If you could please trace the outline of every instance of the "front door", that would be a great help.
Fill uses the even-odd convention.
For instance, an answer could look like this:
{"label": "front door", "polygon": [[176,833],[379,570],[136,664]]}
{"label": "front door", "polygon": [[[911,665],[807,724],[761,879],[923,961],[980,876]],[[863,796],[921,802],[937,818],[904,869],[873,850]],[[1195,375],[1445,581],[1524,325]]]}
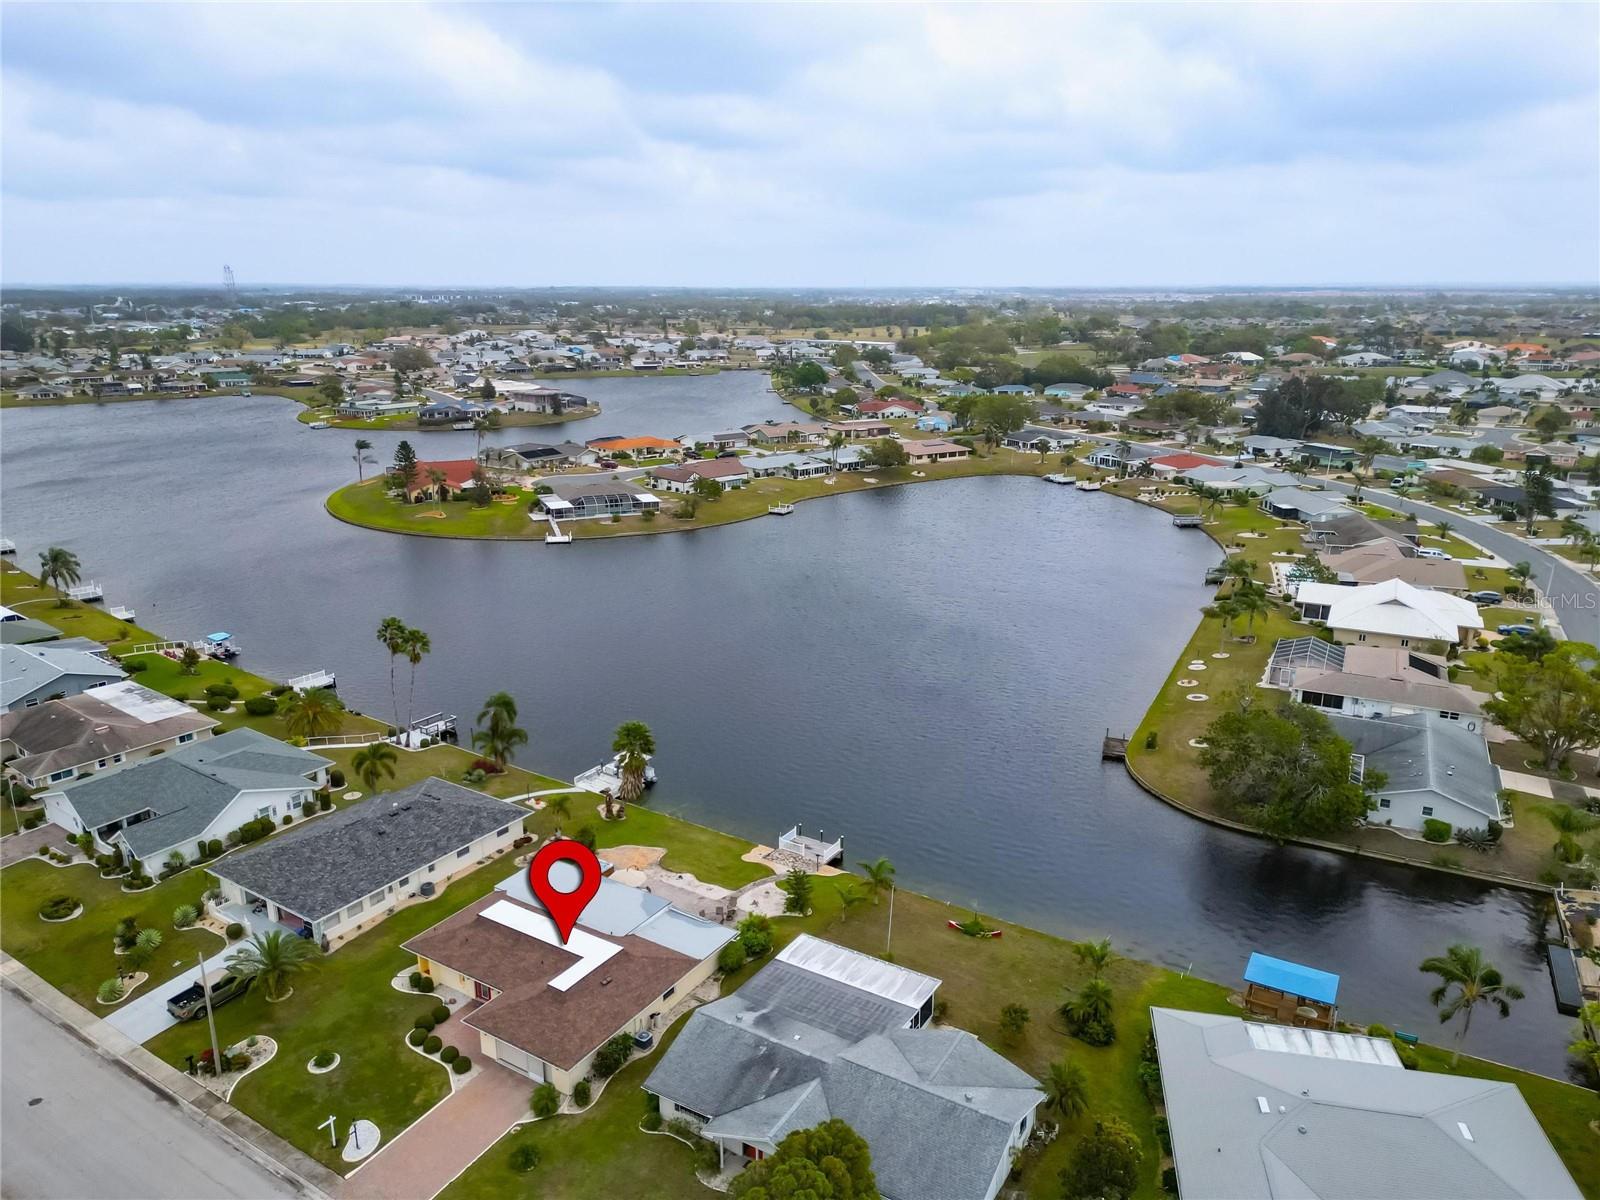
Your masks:
{"label": "front door", "polygon": [[478,981],[474,981],[474,994],[476,998],[481,1001],[487,1001],[493,998],[493,990],[487,985]]}

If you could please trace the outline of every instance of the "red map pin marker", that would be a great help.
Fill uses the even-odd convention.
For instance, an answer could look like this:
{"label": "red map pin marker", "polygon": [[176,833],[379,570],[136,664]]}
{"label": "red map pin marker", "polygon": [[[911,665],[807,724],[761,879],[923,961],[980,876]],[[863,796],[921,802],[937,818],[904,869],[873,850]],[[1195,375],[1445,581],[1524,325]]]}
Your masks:
{"label": "red map pin marker", "polygon": [[[599,890],[602,874],[600,863],[594,852],[579,842],[557,838],[547,843],[538,850],[529,864],[528,879],[533,894],[546,909],[565,943],[583,911]],[[560,890],[550,881],[551,868],[563,861],[573,863],[579,874],[578,887],[569,891]]]}

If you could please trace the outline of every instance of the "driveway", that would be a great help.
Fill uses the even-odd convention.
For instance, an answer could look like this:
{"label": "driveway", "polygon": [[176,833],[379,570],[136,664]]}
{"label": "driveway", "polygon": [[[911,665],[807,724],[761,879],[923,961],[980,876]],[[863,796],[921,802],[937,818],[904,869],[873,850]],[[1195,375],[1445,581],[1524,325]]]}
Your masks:
{"label": "driveway", "polygon": [[[140,1044],[179,1023],[167,1012],[166,1003],[168,998],[199,981],[200,969],[198,965],[160,984],[143,984],[133,998],[120,1005],[104,1018],[106,1023]],[[206,971],[211,982],[215,983],[232,948],[225,947],[206,961]]]}
{"label": "driveway", "polygon": [[[341,1200],[429,1200],[488,1150],[515,1122],[530,1118],[529,1106],[533,1082],[497,1064],[484,1062],[475,1033],[466,1029],[479,1073],[402,1133],[348,1178],[340,1194]],[[459,1017],[453,1017],[444,1030],[456,1025]]]}
{"label": "driveway", "polygon": [[0,868],[25,859],[36,857],[40,846],[52,845],[65,849],[66,830],[55,824],[47,822],[32,830],[20,831],[0,840]]}

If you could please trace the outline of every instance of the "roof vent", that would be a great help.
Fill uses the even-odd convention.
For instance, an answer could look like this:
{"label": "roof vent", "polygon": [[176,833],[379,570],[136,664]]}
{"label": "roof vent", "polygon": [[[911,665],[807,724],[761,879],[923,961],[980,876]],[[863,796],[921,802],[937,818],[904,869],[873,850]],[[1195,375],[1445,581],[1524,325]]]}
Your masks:
{"label": "roof vent", "polygon": [[1305,1125],[1301,1125],[1297,1127],[1297,1132],[1303,1135],[1307,1134],[1307,1129]]}
{"label": "roof vent", "polygon": [[1271,1110],[1271,1105],[1265,1096],[1259,1096],[1256,1098],[1258,1106],[1260,1112],[1264,1114],[1270,1114]]}
{"label": "roof vent", "polygon": [[1472,1142],[1475,1140],[1467,1124],[1463,1122],[1458,1122],[1458,1128],[1463,1138],[1468,1142]]}

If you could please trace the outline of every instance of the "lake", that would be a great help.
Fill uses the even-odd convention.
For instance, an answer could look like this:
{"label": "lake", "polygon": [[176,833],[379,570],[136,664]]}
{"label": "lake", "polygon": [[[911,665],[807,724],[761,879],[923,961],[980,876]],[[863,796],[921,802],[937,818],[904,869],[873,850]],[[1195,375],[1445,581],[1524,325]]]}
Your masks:
{"label": "lake", "polygon": [[[656,732],[660,778],[652,805],[769,844],[794,821],[845,837],[850,860],[890,856],[904,886],[1070,937],[1111,936],[1120,951],[1235,984],[1252,949],[1341,972],[1345,1013],[1438,1036],[1418,961],[1458,940],[1477,944],[1529,993],[1509,1021],[1478,1020],[1470,1044],[1479,1054],[1561,1075],[1570,1020],[1557,1015],[1537,943],[1537,902],[1517,892],[1263,842],[1203,825],[1143,794],[1121,768],[1099,762],[1101,735],[1133,728],[1193,629],[1214,544],[1153,510],[1024,478],[978,478],[860,493],[800,505],[794,515],[688,533],[572,544],[462,542],[391,535],[349,527],[324,514],[325,494],[354,477],[353,439],[366,436],[380,465],[408,435],[424,460],[471,456],[473,434],[316,432],[294,421],[292,401],[260,397],[6,410],[0,418],[3,524],[26,569],[49,543],[71,547],[111,602],[135,606],[142,625],[179,638],[230,629],[243,647],[242,665],[277,678],[331,668],[351,706],[389,718],[388,660],[373,632],[388,613],[430,632],[433,650],[418,672],[416,713],[447,710],[469,720],[492,691],[512,691],[531,737],[524,764],[567,777],[603,759],[617,723],[641,718]],[[669,436],[794,415],[754,372],[692,377],[572,381],[606,410],[582,423],[490,433],[497,443],[630,433]]]}

